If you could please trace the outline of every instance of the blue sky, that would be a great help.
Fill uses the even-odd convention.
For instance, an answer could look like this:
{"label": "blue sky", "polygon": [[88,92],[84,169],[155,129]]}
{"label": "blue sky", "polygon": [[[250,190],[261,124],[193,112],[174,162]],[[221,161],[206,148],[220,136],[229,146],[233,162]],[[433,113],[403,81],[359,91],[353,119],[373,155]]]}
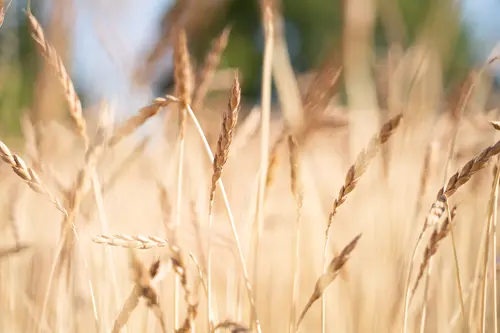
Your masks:
{"label": "blue sky", "polygon": [[[75,2],[75,11],[77,15],[74,29],[73,48],[73,73],[80,86],[89,94],[92,103],[96,103],[102,98],[112,101],[116,107],[120,109],[119,116],[126,116],[131,114],[151,100],[151,95],[147,87],[142,89],[134,85],[132,79],[133,71],[143,58],[144,53],[148,51],[158,37],[159,29],[158,25],[170,0],[156,0],[140,1],[122,0],[119,10],[115,9],[114,1],[79,0]],[[169,57],[161,64],[167,68],[171,66]]]}

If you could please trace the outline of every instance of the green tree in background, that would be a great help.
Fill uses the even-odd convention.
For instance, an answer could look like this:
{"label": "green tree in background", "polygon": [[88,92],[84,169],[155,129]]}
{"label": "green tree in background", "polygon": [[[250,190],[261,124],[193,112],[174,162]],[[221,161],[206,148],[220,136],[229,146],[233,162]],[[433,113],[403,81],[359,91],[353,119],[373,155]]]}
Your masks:
{"label": "green tree in background", "polygon": [[[459,29],[456,42],[452,42],[445,62],[446,86],[453,86],[464,78],[470,67],[468,44],[463,31],[458,24],[458,13],[454,13],[451,0],[439,0],[440,10],[436,10],[436,0],[376,0],[378,9],[374,35],[375,49],[379,56],[384,57],[386,48],[395,38],[404,49],[415,42],[422,31],[428,28],[439,43],[439,36],[446,37],[441,28],[445,26]],[[201,62],[210,46],[211,42],[227,24],[232,24],[232,31],[229,43],[222,60],[221,67],[238,67],[244,78],[244,93],[248,98],[258,99],[260,95],[261,65],[263,44],[259,0],[232,0],[227,3],[227,8],[203,29],[190,36],[190,48],[196,61]],[[293,65],[298,74],[306,72],[318,66],[327,56],[331,56],[333,49],[341,58],[344,8],[343,0],[283,0],[281,5],[286,24],[286,34]],[[1,55],[10,54],[2,57],[0,63],[0,134],[19,134],[19,116],[22,111],[32,106],[37,72],[40,68],[41,60],[34,47],[22,11],[16,10],[12,15],[17,16],[22,23],[15,30],[0,28]],[[11,45],[12,34],[17,34],[18,38],[17,45]],[[391,19],[395,14],[399,19],[400,25],[391,23]],[[80,91],[83,100],[86,91]]]}

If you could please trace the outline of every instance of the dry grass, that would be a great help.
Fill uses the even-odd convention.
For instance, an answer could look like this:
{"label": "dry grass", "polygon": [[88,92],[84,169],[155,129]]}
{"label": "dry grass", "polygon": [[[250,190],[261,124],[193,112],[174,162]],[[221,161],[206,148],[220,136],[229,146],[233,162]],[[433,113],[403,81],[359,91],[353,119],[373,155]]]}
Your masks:
{"label": "dry grass", "polygon": [[[273,65],[275,52],[282,61],[281,47],[279,5],[276,1],[261,1],[266,36],[261,112],[253,111],[241,126],[236,123],[247,110],[237,76],[229,93],[229,105],[209,105],[223,114],[217,126],[201,126],[209,116],[204,107],[213,102],[206,93],[230,34],[227,27],[216,41],[197,77],[193,76],[186,34],[181,26],[175,28],[175,96],[158,97],[120,125],[99,124],[96,136],[90,134],[79,97],[57,52],[47,41],[38,20],[28,11],[28,22],[40,52],[62,85],[76,131],[48,123],[40,133],[58,143],[52,152],[37,155],[38,126],[25,121],[26,153],[16,154],[0,140],[0,151],[4,214],[0,255],[0,332],[216,332],[322,332],[428,332],[497,331],[496,252],[499,162],[493,178],[485,170],[500,151],[500,141],[490,145],[500,124],[491,116],[467,111],[468,97],[479,89],[474,80],[452,110],[444,109],[419,121],[409,112],[427,105],[427,94],[409,90],[409,103],[378,130],[361,134],[373,137],[352,164],[349,146],[359,144],[361,123],[348,123],[345,110],[331,99],[342,82],[338,64],[328,59],[301,97],[301,105],[284,111],[284,117],[272,117],[271,80],[279,71]],[[160,110],[173,111],[180,121],[164,127],[179,136],[154,143],[133,135],[151,117],[161,117]],[[422,61],[408,52],[398,64],[400,73],[408,71]],[[293,89],[280,83],[291,73],[281,73],[279,89],[280,101]],[[213,154],[207,137],[216,131],[220,134]],[[463,165],[444,185],[439,175]],[[383,147],[383,172],[374,162]],[[450,157],[435,148],[445,147],[453,142]],[[407,277],[408,265],[420,268]],[[84,140],[84,149],[75,149],[75,142]],[[424,77],[416,73],[416,87]],[[435,58],[424,58],[431,67]],[[432,204],[428,213],[421,209]]]}

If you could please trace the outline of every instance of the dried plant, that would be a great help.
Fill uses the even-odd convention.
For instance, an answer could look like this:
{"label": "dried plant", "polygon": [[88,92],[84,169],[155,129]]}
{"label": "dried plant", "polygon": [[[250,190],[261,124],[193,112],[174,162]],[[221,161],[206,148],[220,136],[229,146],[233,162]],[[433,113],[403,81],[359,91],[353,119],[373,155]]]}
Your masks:
{"label": "dried plant", "polygon": [[40,54],[45,58],[47,62],[54,70],[64,90],[66,98],[69,104],[70,111],[70,115],[75,124],[78,135],[83,139],[85,148],[89,147],[89,139],[86,130],[86,123],[82,113],[82,106],[71,79],[62,61],[54,47],[46,40],[43,30],[39,22],[32,14],[29,9],[26,13],[32,36],[36,43]]}
{"label": "dried plant", "polygon": [[241,90],[238,79],[236,74],[232,87],[227,109],[223,115],[222,126],[217,145],[217,149],[213,161],[213,170],[209,200],[208,225],[210,236],[208,240],[208,255],[207,272],[208,292],[208,306],[207,310],[209,314],[213,312],[211,308],[212,306],[212,298],[211,294],[212,284],[212,277],[211,238],[213,214],[212,213],[217,185],[221,177],[224,165],[227,161],[229,153],[229,149],[234,137],[234,133],[238,117],[238,113],[240,109],[241,95]]}
{"label": "dried plant", "polygon": [[130,263],[134,276],[134,281],[135,285],[124,304],[120,312],[116,318],[113,326],[112,333],[119,333],[121,329],[125,326],[129,319],[131,314],[137,306],[141,297],[147,301],[147,305],[158,319],[163,333],[167,333],[163,312],[160,307],[158,293],[155,285],[162,276],[159,272],[161,263],[159,260],[154,261],[148,269],[136,256],[132,251],[131,254],[131,263]]}
{"label": "dried plant", "polygon": [[326,235],[328,235],[334,217],[340,205],[344,203],[347,198],[348,194],[352,192],[356,187],[361,176],[366,172],[368,165],[375,156],[379,150],[381,145],[387,142],[397,129],[403,116],[399,114],[385,123],[375,137],[371,139],[367,147],[359,153],[354,164],[349,169],[345,178],[344,184],[339,191],[339,193],[332,206],[326,230]]}
{"label": "dried plant", "polygon": [[297,331],[302,321],[310,308],[317,300],[321,298],[324,293],[329,286],[335,279],[339,273],[342,268],[349,259],[352,252],[355,248],[362,234],[359,234],[342,250],[338,256],[334,257],[328,266],[324,274],[320,276],[316,283],[314,291],[306,305],[300,315],[296,327]]}
{"label": "dried plant", "polygon": [[160,247],[164,247],[168,246],[168,241],[162,238],[154,236],[130,235],[115,234],[113,235],[98,235],[93,238],[93,242],[99,244],[103,244],[107,245],[120,247],[134,249],[148,249]]}
{"label": "dried plant", "polygon": [[220,59],[228,43],[229,37],[231,30],[231,26],[227,26],[218,37],[218,38],[213,41],[211,49],[207,55],[204,63],[199,73],[197,86],[194,92],[193,103],[193,109],[200,111],[203,107],[203,102],[208,91],[209,86],[212,82],[215,71],[219,65]]}
{"label": "dried plant", "polygon": [[420,212],[421,212],[423,203],[423,199],[427,191],[431,170],[431,166],[436,156],[437,148],[437,143],[433,142],[428,144],[425,151],[424,159],[420,177],[419,185],[419,189],[415,206],[414,216],[415,220]]}
{"label": "dried plant", "polygon": [[[177,35],[174,50],[174,68],[175,90],[175,94],[180,100],[183,105],[191,105],[193,90],[193,73],[188,49],[186,32],[184,29],[180,29]],[[181,124],[183,120],[181,114]]]}
{"label": "dried plant", "polygon": [[[428,265],[431,258],[437,251],[440,243],[449,233],[451,229],[451,225],[456,215],[456,206],[450,211],[451,221],[446,217],[443,222],[438,228],[437,224],[432,233],[427,246],[424,251],[423,259],[413,287],[411,293],[413,297],[426,268]],[[411,303],[411,296],[410,301]]]}
{"label": "dried plant", "polygon": [[241,89],[237,74],[234,79],[234,82],[232,87],[227,110],[223,115],[222,126],[218,141],[213,164],[213,170],[210,197],[210,202],[213,203],[217,182],[221,177],[223,168],[227,161],[229,153],[229,149],[233,140],[237,121],[238,121],[238,114],[240,109],[241,95]]}
{"label": "dried plant", "polygon": [[485,149],[478,155],[473,159],[469,161],[458,171],[449,179],[446,186],[441,189],[438,193],[437,198],[443,196],[448,198],[454,194],[459,188],[469,181],[472,176],[477,172],[486,166],[490,159],[500,153],[500,140],[491,146]]}
{"label": "dried plant", "polygon": [[[345,178],[344,184],[339,191],[337,198],[334,200],[328,219],[327,227],[325,233],[325,238],[323,256],[323,271],[325,274],[327,270],[326,263],[327,252],[329,247],[329,235],[331,226],[338,209],[345,201],[350,193],[355,189],[360,178],[367,170],[369,163],[373,160],[383,144],[387,142],[392,135],[394,134],[402,119],[402,114],[398,114],[385,123],[377,134],[372,138],[368,144],[368,146],[359,153],[354,164],[349,169]],[[322,326],[324,331],[326,319],[325,310],[326,312],[326,305],[324,297],[322,300]]]}
{"label": "dried plant", "polygon": [[169,95],[164,96],[166,97],[156,98],[152,104],[147,106],[140,109],[137,115],[133,116],[127,120],[119,127],[115,130],[113,135],[110,139],[108,143],[109,146],[112,147],[119,143],[123,139],[127,136],[131,134],[138,128],[142,125],[149,119],[157,114],[161,109],[166,107],[173,102],[178,102],[178,99]]}
{"label": "dried plant", "polygon": [[183,323],[180,328],[176,330],[176,333],[185,333],[190,332],[193,328],[194,322],[197,316],[198,312],[198,302],[191,299],[194,297],[194,296],[188,284],[187,277],[187,270],[183,254],[180,250],[175,244],[169,247],[171,254],[171,259],[174,270],[179,278],[185,294],[185,301],[188,307],[187,310],[187,315]]}
{"label": "dried plant", "polygon": [[[328,59],[323,66],[320,67],[316,75],[308,89],[303,99],[305,113],[309,118],[314,117],[318,117],[319,113],[324,111],[332,97],[333,92],[335,91],[335,87],[341,74],[342,70],[334,65],[335,61],[332,59]],[[311,119],[308,120],[310,123]]]}
{"label": "dried plant", "polygon": [[266,181],[265,186],[266,188],[265,193],[267,193],[275,178],[275,175],[278,163],[278,152],[281,145],[287,137],[286,135],[287,131],[283,130],[278,137],[278,138],[274,143],[269,154],[269,159],[267,169]]}
{"label": "dried plant", "polygon": [[[63,257],[60,259],[62,264],[65,260],[69,266],[71,262],[69,258],[72,252],[71,248],[74,240],[73,240],[72,236],[77,234],[68,232],[71,229],[75,229],[75,221],[80,211],[80,207],[85,194],[89,191],[91,184],[91,177],[98,160],[105,148],[105,145],[107,141],[107,129],[99,128],[95,141],[92,146],[86,151],[84,166],[79,171],[74,185],[71,191],[68,192],[68,212],[63,221],[60,241],[66,243],[63,250]],[[108,111],[102,110],[105,114]]]}
{"label": "dried plant", "polygon": [[[446,203],[449,197],[453,195],[459,188],[469,181],[472,176],[487,165],[491,158],[499,154],[500,152],[500,141],[497,141],[495,144],[485,149],[478,155],[474,158],[470,160],[447,181],[446,186],[440,189],[433,204],[427,215],[413,251],[412,264],[414,260],[416,252],[423,238],[424,233],[429,226],[436,226],[446,210]],[[410,304],[411,292],[409,285],[407,285],[405,299],[404,323],[404,327],[406,330],[408,317],[408,309]]]}
{"label": "dried plant", "polygon": [[[482,269],[482,280],[480,286],[481,290],[480,297],[480,302],[481,306],[480,311],[480,318],[481,332],[486,333],[487,299],[487,267],[490,259],[493,264],[491,268],[493,291],[493,314],[496,314],[497,306],[496,301],[497,297],[496,292],[497,292],[496,267],[496,251],[496,225],[498,205],[498,196],[500,176],[500,159],[498,159],[494,169],[494,179],[492,185],[488,207],[488,217],[486,223],[487,236],[484,242],[484,249]],[[491,260],[489,254],[491,248],[492,257]],[[494,326],[495,331],[498,329]],[[496,324],[497,319],[494,320]]]}
{"label": "dried plant", "polygon": [[29,248],[30,248],[30,246],[26,244],[16,244],[15,246],[6,248],[0,248],[0,259],[2,259],[4,257],[10,256],[11,254],[15,254],[23,251]]}
{"label": "dried plant", "polygon": [[251,330],[242,324],[229,320],[225,321],[217,324],[211,331],[211,333],[213,333],[220,329],[230,329],[230,333],[249,333],[252,331]]}
{"label": "dried plant", "polygon": [[67,215],[67,213],[57,198],[55,198],[52,194],[42,182],[39,176],[32,168],[28,167],[21,157],[14,153],[12,153],[5,143],[0,141],[0,157],[5,163],[9,165],[16,174],[23,180],[27,183],[27,185],[35,192],[47,196],[50,200],[63,214]]}
{"label": "dried plant", "polygon": [[[227,215],[232,235],[234,239],[235,251],[237,253],[238,261],[245,283],[245,287],[250,305],[252,315],[255,320],[259,333],[261,331],[259,322],[258,321],[252,285],[250,281],[248,271],[245,262],[245,258],[239,237],[236,228],[235,220],[229,202],[227,194],[222,179],[218,179],[218,187],[221,193]],[[195,114],[188,104],[187,108],[188,114],[192,120],[199,135],[203,143],[203,147],[210,161],[214,161],[214,156],[212,152],[206,136]]]}
{"label": "dried plant", "polygon": [[296,312],[299,290],[300,266],[300,231],[301,225],[304,194],[303,186],[301,178],[300,155],[299,146],[296,139],[292,136],[288,136],[288,145],[290,157],[290,168],[291,190],[293,197],[294,195],[296,210],[296,218],[293,235],[292,246],[294,250],[294,255],[292,262],[292,299],[290,318],[290,323],[289,332],[295,332]]}
{"label": "dried plant", "polygon": [[[183,197],[183,189],[185,154],[186,110],[187,106],[191,105],[191,101],[193,90],[193,75],[187,41],[186,33],[184,29],[180,29],[176,37],[174,48],[174,70],[175,92],[178,97],[180,102],[179,131],[179,135],[177,173],[176,177],[177,181],[176,202],[175,209],[174,228],[178,228],[181,221],[181,213]],[[174,327],[178,328],[179,297],[178,299],[179,289],[179,280],[176,276],[175,285],[174,298],[175,303],[174,312]]]}

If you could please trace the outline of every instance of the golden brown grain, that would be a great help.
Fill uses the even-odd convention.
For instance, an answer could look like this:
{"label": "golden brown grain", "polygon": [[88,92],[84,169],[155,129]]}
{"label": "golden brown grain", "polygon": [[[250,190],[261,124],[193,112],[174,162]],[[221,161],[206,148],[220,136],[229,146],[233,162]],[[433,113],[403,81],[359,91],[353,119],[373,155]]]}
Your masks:
{"label": "golden brown grain", "polygon": [[129,319],[131,314],[137,306],[141,297],[146,298],[148,309],[149,307],[159,321],[163,333],[167,333],[163,312],[160,307],[158,293],[154,284],[161,276],[159,272],[161,262],[158,260],[154,261],[148,269],[136,256],[134,252],[131,252],[131,260],[130,264],[134,277],[134,287],[115,320],[112,331],[114,333],[119,333],[121,329],[125,326]]}
{"label": "golden brown grain", "polygon": [[133,249],[147,249],[159,247],[164,247],[168,246],[168,241],[162,238],[154,236],[132,235],[115,234],[113,235],[98,235],[93,238],[94,243]]}
{"label": "golden brown grain", "polygon": [[[186,32],[184,29],[180,29],[177,35],[174,50],[174,69],[175,91],[175,95],[180,99],[183,109],[185,105],[191,105],[193,90],[193,73],[188,48]],[[181,115],[181,124],[185,117]]]}
{"label": "golden brown grain", "polygon": [[42,182],[40,178],[36,172],[31,168],[27,166],[23,159],[16,154],[11,152],[9,148],[4,143],[0,141],[0,157],[5,163],[9,165],[16,174],[23,180],[27,183],[27,185],[35,192],[47,196],[50,200],[56,207],[58,209],[66,215],[68,214],[57,198],[55,198]]}
{"label": "golden brown grain", "polygon": [[79,98],[76,92],[72,81],[62,61],[54,47],[47,41],[42,28],[39,22],[32,14],[29,9],[26,13],[31,32],[40,53],[46,60],[49,65],[54,69],[59,80],[64,90],[66,98],[68,102],[70,110],[70,115],[75,124],[78,135],[83,139],[85,148],[87,148],[89,144],[89,140],[86,129],[86,123],[82,111],[82,106]]}
{"label": "golden brown grain", "polygon": [[217,182],[221,177],[223,168],[227,161],[229,153],[229,149],[234,137],[234,134],[238,118],[238,114],[240,109],[241,95],[241,88],[238,80],[238,76],[236,75],[231,89],[231,93],[228,104],[228,107],[225,113],[223,114],[222,127],[219,137],[213,163],[213,170],[210,197],[210,202],[214,201],[214,196]]}
{"label": "golden brown grain", "polygon": [[426,268],[427,267],[432,256],[436,253],[440,243],[449,233],[456,214],[456,206],[450,211],[451,218],[451,222],[447,217],[439,227],[437,225],[432,233],[428,244],[424,251],[423,259],[413,287],[411,294],[413,295],[417,288]]}
{"label": "golden brown grain", "polygon": [[161,109],[166,107],[173,102],[178,102],[179,100],[172,96],[167,95],[167,96],[160,98],[156,98],[153,103],[139,110],[138,114],[133,116],[127,120],[120,126],[115,130],[113,135],[110,139],[108,143],[110,147],[114,146],[120,142],[123,139],[134,132],[138,128],[142,125],[149,119],[157,114]]}
{"label": "golden brown grain", "polygon": [[300,315],[296,327],[297,331],[303,319],[312,305],[319,299],[321,298],[323,294],[329,286],[335,279],[339,273],[342,268],[349,259],[352,252],[355,248],[362,234],[359,234],[342,250],[338,256],[334,257],[328,266],[324,274],[319,277],[316,283],[314,291]]}

